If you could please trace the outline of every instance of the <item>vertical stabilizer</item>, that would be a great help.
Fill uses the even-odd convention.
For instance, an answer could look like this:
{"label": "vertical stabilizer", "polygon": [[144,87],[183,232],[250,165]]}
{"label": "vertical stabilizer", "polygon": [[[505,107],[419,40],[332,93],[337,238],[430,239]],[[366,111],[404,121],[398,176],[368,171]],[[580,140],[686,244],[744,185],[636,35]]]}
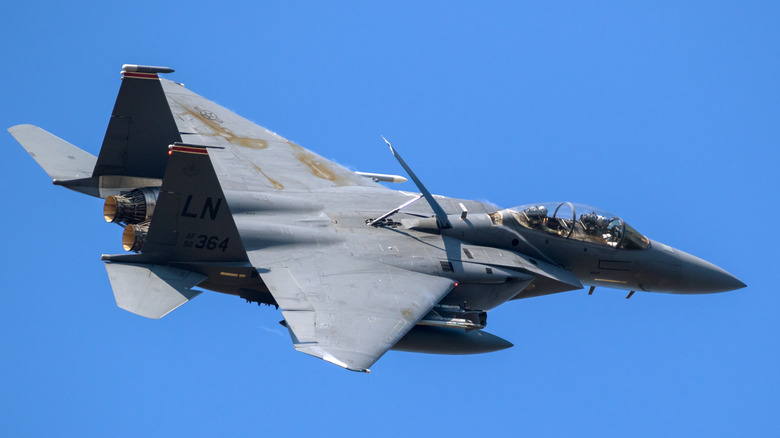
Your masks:
{"label": "vertical stabilizer", "polygon": [[207,147],[180,144],[171,146],[169,162],[151,222],[148,229],[148,234],[140,250],[148,255],[162,255],[171,260],[182,262],[247,262],[248,258],[225,196],[213,167]]}
{"label": "vertical stabilizer", "polygon": [[30,125],[17,125],[8,130],[52,178],[54,183],[92,196],[104,198],[110,195],[117,195],[137,188],[148,187],[159,187],[167,165],[168,145],[182,140],[157,73],[171,73],[171,68],[125,64],[122,71],[123,79],[98,158],[37,127]]}
{"label": "vertical stabilizer", "polygon": [[122,70],[122,83],[92,176],[117,175],[140,178],[162,178],[167,164],[168,145],[182,141],[157,73],[171,73],[172,69],[164,67],[140,66],[125,64]]}

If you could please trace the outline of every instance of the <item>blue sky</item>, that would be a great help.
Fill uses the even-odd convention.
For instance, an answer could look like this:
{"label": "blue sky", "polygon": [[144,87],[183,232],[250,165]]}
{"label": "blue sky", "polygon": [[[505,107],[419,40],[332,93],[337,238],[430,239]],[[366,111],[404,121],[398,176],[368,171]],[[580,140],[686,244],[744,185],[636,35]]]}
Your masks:
{"label": "blue sky", "polygon": [[579,201],[615,212],[644,234],[713,262],[739,277],[750,287],[733,293],[693,296],[638,293],[628,301],[622,291],[599,289],[591,297],[583,290],[509,303],[489,313],[488,330],[515,343],[512,349],[480,356],[435,356],[390,352],[363,376],[294,352],[278,311],[208,292],[160,321],[147,320],[116,308],[100,253],[121,253],[121,228],[103,222],[101,201],[56,187],[8,133],[0,141],[7,155],[0,162],[5,210],[0,303],[0,436],[278,435],[313,436],[527,435],[532,436],[765,436],[777,431],[780,404],[778,296],[772,277],[777,264],[778,117],[780,113],[780,6],[772,2],[529,2],[237,2],[10,2],[1,8],[0,120],[4,129],[23,122],[38,125],[96,155],[120,84],[122,63],[165,65],[177,70],[167,77],[302,145],[357,171],[403,173],[379,138],[386,135],[434,193],[490,201],[504,207],[549,200]]}

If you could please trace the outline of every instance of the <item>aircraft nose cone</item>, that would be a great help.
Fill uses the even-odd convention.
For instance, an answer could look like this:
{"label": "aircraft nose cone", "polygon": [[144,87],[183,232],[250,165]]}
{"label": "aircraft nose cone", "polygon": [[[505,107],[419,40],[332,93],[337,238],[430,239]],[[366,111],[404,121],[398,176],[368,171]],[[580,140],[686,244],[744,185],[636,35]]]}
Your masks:
{"label": "aircraft nose cone", "polygon": [[686,253],[679,251],[682,271],[678,287],[680,293],[713,293],[730,291],[747,287],[744,283],[723,269],[711,263]]}

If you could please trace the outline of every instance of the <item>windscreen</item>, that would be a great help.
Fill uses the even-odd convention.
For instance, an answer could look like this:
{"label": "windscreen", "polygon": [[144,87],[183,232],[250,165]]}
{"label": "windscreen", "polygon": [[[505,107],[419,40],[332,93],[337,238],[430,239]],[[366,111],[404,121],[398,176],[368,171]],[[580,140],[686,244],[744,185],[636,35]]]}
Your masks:
{"label": "windscreen", "polygon": [[508,210],[521,226],[566,238],[595,243],[621,249],[645,249],[649,244],[649,240],[626,223],[619,217],[605,211],[585,205],[566,202],[559,203],[544,203],[532,204],[513,208]]}

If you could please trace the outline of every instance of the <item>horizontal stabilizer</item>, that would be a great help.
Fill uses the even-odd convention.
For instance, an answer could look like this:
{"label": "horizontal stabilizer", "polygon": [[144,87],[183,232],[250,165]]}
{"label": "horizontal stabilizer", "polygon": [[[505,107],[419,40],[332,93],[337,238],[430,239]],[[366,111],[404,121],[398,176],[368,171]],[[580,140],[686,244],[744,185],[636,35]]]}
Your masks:
{"label": "horizontal stabilizer", "polygon": [[191,289],[206,278],[204,275],[179,269],[159,265],[114,263],[108,262],[106,268],[118,307],[141,316],[154,319],[159,319],[201,293]]}
{"label": "horizontal stabilizer", "polygon": [[13,126],[8,130],[11,134],[37,162],[53,180],[66,180],[86,178],[91,177],[96,161],[96,157],[36,126],[27,124]]}

